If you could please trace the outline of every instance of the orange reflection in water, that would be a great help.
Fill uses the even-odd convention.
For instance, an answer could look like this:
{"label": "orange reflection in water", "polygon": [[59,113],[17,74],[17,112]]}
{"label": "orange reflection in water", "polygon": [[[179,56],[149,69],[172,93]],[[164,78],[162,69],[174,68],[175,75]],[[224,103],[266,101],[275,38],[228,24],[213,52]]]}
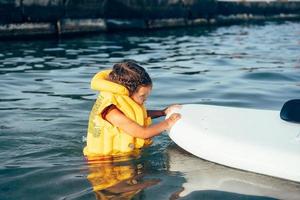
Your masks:
{"label": "orange reflection in water", "polygon": [[143,180],[143,165],[139,163],[133,162],[132,156],[119,156],[117,157],[91,157],[87,158],[87,161],[89,170],[87,178],[92,185],[93,189],[98,200],[115,199],[131,199],[135,196],[139,195],[143,189],[147,188],[160,182],[160,179],[151,179]]}

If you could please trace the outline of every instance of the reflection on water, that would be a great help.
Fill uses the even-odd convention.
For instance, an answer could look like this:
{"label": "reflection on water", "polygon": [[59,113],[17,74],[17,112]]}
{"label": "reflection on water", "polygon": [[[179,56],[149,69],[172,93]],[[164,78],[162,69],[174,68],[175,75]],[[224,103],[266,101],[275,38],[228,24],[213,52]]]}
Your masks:
{"label": "reflection on water", "polygon": [[[0,200],[23,199],[37,200],[44,199],[95,199],[94,186],[99,185],[98,199],[103,196],[118,198],[123,195],[128,197],[132,194],[136,199],[168,199],[172,198],[197,199],[201,197],[199,191],[205,196],[212,195],[210,199],[221,199],[226,195],[241,195],[236,198],[256,199],[262,196],[274,198],[295,199],[298,194],[299,184],[284,182],[262,176],[254,176],[248,173],[229,173],[227,168],[220,168],[215,164],[203,165],[200,161],[193,163],[194,157],[178,156],[175,160],[177,164],[184,163],[183,167],[169,168],[169,160],[174,160],[169,154],[167,148],[172,142],[165,133],[154,139],[154,144],[149,148],[144,150],[140,158],[117,164],[108,164],[92,167],[83,160],[82,149],[85,145],[81,138],[86,135],[89,113],[98,94],[90,89],[90,81],[95,73],[125,59],[134,59],[146,68],[153,80],[153,91],[146,105],[151,109],[163,108],[173,103],[199,103],[270,109],[279,109],[287,99],[299,98],[300,90],[300,22],[269,22],[268,23],[219,27],[196,27],[148,32],[109,33],[78,38],[59,40],[17,41],[0,41],[0,160]],[[98,173],[105,178],[101,187],[101,179],[96,178]],[[200,167],[207,166],[212,170],[204,170]],[[194,173],[186,172],[191,168]],[[117,190],[125,191],[119,194]],[[279,191],[286,196],[280,196]],[[185,190],[181,192],[183,186]]]}
{"label": "reflection on water", "polygon": [[91,184],[95,193],[97,199],[101,200],[112,199],[131,199],[139,196],[143,189],[156,184],[161,180],[157,179],[152,179],[142,180],[143,174],[143,165],[139,164],[129,161],[116,162],[106,160],[98,161],[87,162],[89,168],[87,178]]}
{"label": "reflection on water", "polygon": [[185,199],[195,199],[207,197],[211,199],[257,199],[292,199],[297,200],[300,196],[300,185],[296,183],[271,177],[248,172],[234,169],[209,162],[198,158],[186,152],[176,145],[168,146],[167,151],[170,171],[181,171],[186,181],[183,185],[183,191],[178,195]]}

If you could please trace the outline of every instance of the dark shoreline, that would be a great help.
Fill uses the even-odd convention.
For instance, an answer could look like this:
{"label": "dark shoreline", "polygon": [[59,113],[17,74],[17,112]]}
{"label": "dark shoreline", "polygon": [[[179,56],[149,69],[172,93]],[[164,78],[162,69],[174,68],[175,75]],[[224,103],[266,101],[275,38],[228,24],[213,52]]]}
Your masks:
{"label": "dark shoreline", "polygon": [[34,39],[37,37],[55,37],[86,34],[93,33],[129,30],[142,30],[191,26],[223,25],[250,22],[273,20],[300,20],[300,1],[225,1],[203,0],[190,0],[186,1],[172,0],[155,0],[150,3],[146,1],[138,0],[131,1],[127,0],[94,0],[89,2],[70,0],[16,0],[12,3],[5,0],[0,0],[0,39],[20,39],[25,38]]}

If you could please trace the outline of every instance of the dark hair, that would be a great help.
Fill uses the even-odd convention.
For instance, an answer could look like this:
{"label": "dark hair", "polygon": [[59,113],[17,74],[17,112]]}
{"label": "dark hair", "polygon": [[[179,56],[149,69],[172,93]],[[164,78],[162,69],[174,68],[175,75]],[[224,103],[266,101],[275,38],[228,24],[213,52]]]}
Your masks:
{"label": "dark hair", "polygon": [[152,86],[152,81],[149,75],[144,68],[133,62],[129,61],[128,62],[124,62],[115,64],[113,67],[112,71],[109,75],[109,80],[118,84],[120,84],[126,87],[129,91],[130,95],[131,95],[138,90],[137,89],[141,86]]}

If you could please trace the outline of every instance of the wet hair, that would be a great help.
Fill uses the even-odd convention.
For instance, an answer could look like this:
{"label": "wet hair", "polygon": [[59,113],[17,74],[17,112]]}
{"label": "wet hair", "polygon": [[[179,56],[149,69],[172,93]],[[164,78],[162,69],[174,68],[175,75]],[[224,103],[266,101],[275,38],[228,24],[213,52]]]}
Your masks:
{"label": "wet hair", "polygon": [[126,62],[118,63],[114,65],[112,70],[110,74],[109,75],[109,80],[118,84],[125,86],[129,91],[130,95],[137,91],[140,86],[152,86],[152,81],[149,75],[144,68],[133,62],[129,61]]}

